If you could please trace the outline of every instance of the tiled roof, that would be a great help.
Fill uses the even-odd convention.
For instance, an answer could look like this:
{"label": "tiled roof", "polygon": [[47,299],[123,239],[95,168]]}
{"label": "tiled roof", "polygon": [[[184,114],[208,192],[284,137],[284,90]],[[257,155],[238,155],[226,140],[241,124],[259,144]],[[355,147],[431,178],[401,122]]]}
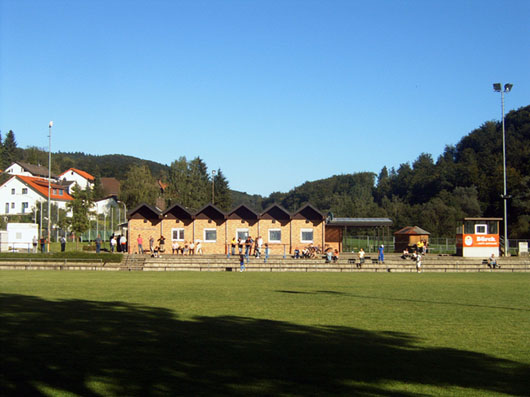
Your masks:
{"label": "tiled roof", "polygon": [[[22,167],[25,170],[31,173],[32,175],[37,176],[44,177],[48,178],[48,168],[39,165],[35,165],[20,161],[16,162],[16,163]],[[57,178],[57,175],[52,173],[51,176],[53,178]]]}
{"label": "tiled roof", "polygon": [[[38,193],[47,198],[48,196],[48,180],[40,178],[17,175],[16,178],[18,178]],[[74,198],[68,194],[63,185],[56,183],[51,182],[50,187],[50,199],[57,200],[70,201]],[[58,194],[60,190],[64,194]]]}
{"label": "tiled roof", "polygon": [[422,229],[417,226],[407,226],[394,233],[394,234],[405,235],[430,235],[430,233]]}
{"label": "tiled roof", "polygon": [[86,179],[92,181],[96,178],[95,177],[88,173],[84,171],[75,168],[71,168],[61,174],[60,177],[66,174],[67,172],[72,171],[73,171],[80,175]]}
{"label": "tiled roof", "polygon": [[105,197],[115,196],[119,196],[120,192],[120,183],[116,178],[112,177],[101,177],[100,180],[102,189],[105,195]]}

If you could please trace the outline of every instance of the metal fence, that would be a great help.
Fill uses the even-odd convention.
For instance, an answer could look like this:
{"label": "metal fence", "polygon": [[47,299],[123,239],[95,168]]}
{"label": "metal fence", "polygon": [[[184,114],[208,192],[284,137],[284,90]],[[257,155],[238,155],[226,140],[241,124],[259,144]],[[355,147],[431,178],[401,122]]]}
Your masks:
{"label": "metal fence", "polygon": [[[386,237],[386,238],[371,236],[345,236],[343,240],[343,252],[358,252],[361,247],[367,252],[376,252],[378,248],[382,243],[385,247],[385,252],[394,252],[395,241],[395,237]],[[456,254],[456,238],[444,238],[430,237],[428,248],[430,253],[439,254]],[[510,255],[517,255],[518,253],[519,242],[527,242],[530,246],[530,239],[509,239]]]}

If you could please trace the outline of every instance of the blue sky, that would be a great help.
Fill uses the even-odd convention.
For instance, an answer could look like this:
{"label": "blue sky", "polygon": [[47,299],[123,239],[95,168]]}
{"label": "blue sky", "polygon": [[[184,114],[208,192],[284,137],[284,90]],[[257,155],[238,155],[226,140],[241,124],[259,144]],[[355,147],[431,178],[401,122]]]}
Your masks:
{"label": "blue sky", "polygon": [[514,83],[513,91],[506,96],[506,112],[530,104],[530,0],[423,1],[310,1],[248,1],[107,0],[76,1],[0,0],[0,128],[3,136],[13,129],[19,146],[48,147],[48,121],[54,120],[52,151],[79,151],[91,154],[124,154],[168,164],[181,156],[202,158],[210,169],[221,168],[233,189],[266,196],[274,191],[286,191],[302,183],[339,174],[367,171],[378,173],[384,165],[397,168],[401,163],[414,161],[422,152],[431,153],[435,160],[448,144],[456,144],[460,138],[489,120],[501,119],[500,94],[492,92],[493,82]]}

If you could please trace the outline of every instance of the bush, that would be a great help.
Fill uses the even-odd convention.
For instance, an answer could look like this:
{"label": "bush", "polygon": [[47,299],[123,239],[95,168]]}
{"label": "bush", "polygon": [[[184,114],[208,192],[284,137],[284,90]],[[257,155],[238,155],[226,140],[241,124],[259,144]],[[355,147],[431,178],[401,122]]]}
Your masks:
{"label": "bush", "polygon": [[32,254],[24,253],[0,253],[0,260],[4,261],[11,259],[30,259],[34,260],[39,258],[51,260],[52,259],[62,260],[67,259],[71,260],[78,259],[99,261],[117,263],[121,262],[123,256],[120,252],[115,254],[109,253],[98,253],[100,254],[85,252],[57,252],[55,253],[36,253]]}

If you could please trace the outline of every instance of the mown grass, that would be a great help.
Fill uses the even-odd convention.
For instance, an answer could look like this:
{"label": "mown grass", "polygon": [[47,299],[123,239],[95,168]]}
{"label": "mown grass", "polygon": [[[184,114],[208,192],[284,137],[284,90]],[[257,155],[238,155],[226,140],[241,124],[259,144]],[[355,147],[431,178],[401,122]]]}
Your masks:
{"label": "mown grass", "polygon": [[449,395],[528,395],[530,367],[530,274],[414,274],[168,273],[28,272],[0,272],[2,369],[2,394],[107,395],[373,395],[388,396]]}

